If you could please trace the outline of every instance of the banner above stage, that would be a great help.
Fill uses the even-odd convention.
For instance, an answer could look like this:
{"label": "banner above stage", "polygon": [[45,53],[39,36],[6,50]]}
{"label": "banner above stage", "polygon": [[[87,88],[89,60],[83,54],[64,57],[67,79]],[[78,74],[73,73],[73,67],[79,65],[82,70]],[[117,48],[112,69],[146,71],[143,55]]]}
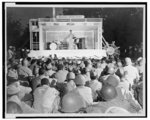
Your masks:
{"label": "banner above stage", "polygon": [[59,15],[55,17],[58,19],[78,19],[85,18],[84,15]]}

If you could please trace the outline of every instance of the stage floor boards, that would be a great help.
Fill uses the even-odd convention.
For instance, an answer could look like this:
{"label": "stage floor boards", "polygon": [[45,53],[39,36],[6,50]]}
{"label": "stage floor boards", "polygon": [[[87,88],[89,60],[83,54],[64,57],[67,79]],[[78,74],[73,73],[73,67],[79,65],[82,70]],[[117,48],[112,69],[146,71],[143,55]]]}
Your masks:
{"label": "stage floor boards", "polygon": [[83,57],[93,58],[97,58],[101,59],[102,57],[106,57],[106,52],[107,51],[103,50],[87,49],[85,50],[36,50],[38,51],[31,50],[29,54],[28,55],[29,57],[33,57],[38,58],[43,56],[48,57],[50,55],[54,56],[55,53],[59,58],[63,57],[72,58],[79,58],[79,59]]}

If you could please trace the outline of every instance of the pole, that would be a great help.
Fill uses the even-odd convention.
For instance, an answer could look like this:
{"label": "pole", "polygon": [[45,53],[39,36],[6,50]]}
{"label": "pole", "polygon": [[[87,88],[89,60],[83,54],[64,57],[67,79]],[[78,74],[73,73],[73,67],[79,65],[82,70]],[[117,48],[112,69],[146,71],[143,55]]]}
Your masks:
{"label": "pole", "polygon": [[53,10],[53,18],[55,18],[55,13],[56,15],[55,11],[55,7],[54,6],[52,12]]}

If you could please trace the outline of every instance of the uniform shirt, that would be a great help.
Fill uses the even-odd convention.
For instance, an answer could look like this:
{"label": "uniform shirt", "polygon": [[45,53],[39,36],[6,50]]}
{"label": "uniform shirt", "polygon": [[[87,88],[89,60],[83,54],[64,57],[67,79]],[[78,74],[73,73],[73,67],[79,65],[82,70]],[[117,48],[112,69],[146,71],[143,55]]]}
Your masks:
{"label": "uniform shirt", "polygon": [[65,81],[68,73],[68,71],[64,70],[58,70],[60,71],[56,72],[55,77],[56,78],[58,83],[61,83]]}
{"label": "uniform shirt", "polygon": [[33,108],[32,108],[24,102],[19,99],[17,95],[15,95],[11,96],[9,99],[8,97],[8,102],[14,102],[18,104],[21,108],[24,114],[25,113],[31,114],[34,113],[39,113],[39,111],[38,111]]}
{"label": "uniform shirt", "polygon": [[56,71],[50,70],[49,70],[46,72],[47,76],[51,77],[55,72]]}
{"label": "uniform shirt", "polygon": [[11,59],[12,58],[14,54],[12,50],[9,49],[8,52],[8,59]]}
{"label": "uniform shirt", "polygon": [[86,112],[89,113],[104,113],[111,107],[120,107],[130,112],[131,113],[139,113],[142,109],[140,105],[139,104],[130,93],[131,92],[127,92],[124,94],[124,98],[122,99],[119,98],[121,97],[117,97],[109,101],[99,102],[96,103],[91,106],[90,107],[88,111]]}
{"label": "uniform shirt", "polygon": [[54,88],[52,88],[47,85],[43,85],[43,86],[36,88],[33,94],[34,96],[34,101],[33,105],[35,109],[39,111],[41,113],[51,113],[53,109],[54,103],[54,101],[59,94],[59,92]]}
{"label": "uniform shirt", "polygon": [[32,80],[32,86],[33,92],[37,87],[37,86],[41,85],[41,80],[44,78],[48,78],[49,80],[48,76],[42,75],[41,75],[33,79]]}
{"label": "uniform shirt", "polygon": [[27,80],[27,77],[32,76],[33,76],[32,73],[31,69],[29,69],[29,68],[24,66],[20,66],[18,69],[18,74],[22,81],[23,80]]}
{"label": "uniform shirt", "polygon": [[100,77],[101,73],[103,70],[102,68],[99,68],[95,69],[95,70],[98,76],[98,79]]}
{"label": "uniform shirt", "polygon": [[78,87],[72,91],[78,93],[84,100],[85,101],[87,106],[92,104],[93,103],[92,92],[91,88],[84,86],[80,86]]}
{"label": "uniform shirt", "polygon": [[98,95],[97,95],[96,91],[97,91],[101,90],[102,86],[102,85],[101,81],[100,83],[97,79],[95,80],[90,81],[89,86],[92,90],[92,93],[93,99],[96,99]]}
{"label": "uniform shirt", "polygon": [[85,77],[86,82],[87,82],[91,81],[90,76],[86,74],[82,75]]}
{"label": "uniform shirt", "polygon": [[127,76],[128,81],[132,86],[133,84],[135,79],[139,79],[139,74],[137,68],[136,68],[131,65],[126,66],[124,67],[124,71],[128,73]]}

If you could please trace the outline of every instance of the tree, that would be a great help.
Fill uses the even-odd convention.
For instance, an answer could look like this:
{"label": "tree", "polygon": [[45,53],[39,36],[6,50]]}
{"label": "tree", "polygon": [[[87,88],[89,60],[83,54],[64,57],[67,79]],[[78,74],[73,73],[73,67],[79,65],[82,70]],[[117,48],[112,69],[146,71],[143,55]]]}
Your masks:
{"label": "tree", "polygon": [[29,50],[30,46],[30,41],[29,28],[29,24],[27,24],[27,25],[23,31],[23,33],[20,38],[20,42],[21,40],[20,44],[20,48],[28,48]]}
{"label": "tree", "polygon": [[19,47],[20,43],[19,41],[23,31],[23,29],[19,18],[19,20],[14,20],[11,12],[8,12],[7,15],[7,25],[6,29],[7,27],[6,31],[7,37],[6,38],[7,42],[7,46],[11,46],[10,45],[12,46]]}

